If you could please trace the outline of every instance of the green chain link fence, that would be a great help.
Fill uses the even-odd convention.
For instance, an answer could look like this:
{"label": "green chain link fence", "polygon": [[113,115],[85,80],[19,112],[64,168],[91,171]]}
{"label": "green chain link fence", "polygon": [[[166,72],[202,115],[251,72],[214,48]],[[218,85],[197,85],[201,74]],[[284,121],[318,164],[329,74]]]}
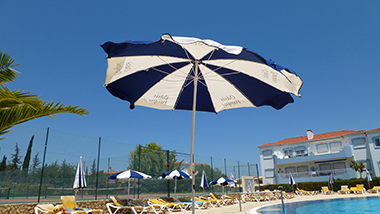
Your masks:
{"label": "green chain link fence", "polygon": [[[139,144],[130,144],[111,141],[99,138],[79,136],[43,128],[20,126],[13,131],[6,140],[0,141],[2,158],[7,154],[8,165],[6,171],[0,171],[0,203],[53,201],[59,201],[61,195],[70,195],[74,194],[72,187],[79,157],[82,156],[86,176],[87,188],[77,191],[77,199],[92,200],[105,199],[112,195],[135,198],[158,196],[191,195],[191,179],[182,179],[177,181],[176,192],[174,193],[174,180],[159,179],[162,174],[174,169],[186,171],[189,166],[190,154],[156,148],[146,147]],[[258,166],[255,164],[215,157],[207,157],[194,155],[195,169],[199,172],[196,178],[196,193],[201,194],[212,192],[220,192],[224,191],[235,192],[242,191],[239,185],[235,188],[225,188],[214,186],[205,190],[199,187],[202,171],[204,170],[209,182],[222,176],[236,179],[246,176],[258,177]],[[34,136],[30,163],[27,171],[21,168],[11,170],[11,154],[15,154],[15,144],[17,143],[19,150],[19,156],[23,156],[32,136]],[[152,179],[108,180],[109,175],[128,169],[132,169],[143,172],[153,177]]]}

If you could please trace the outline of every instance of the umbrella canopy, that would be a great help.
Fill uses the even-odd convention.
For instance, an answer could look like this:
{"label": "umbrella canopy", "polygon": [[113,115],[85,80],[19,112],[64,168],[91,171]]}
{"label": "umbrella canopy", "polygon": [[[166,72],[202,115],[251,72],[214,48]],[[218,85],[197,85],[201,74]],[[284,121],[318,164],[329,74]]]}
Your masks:
{"label": "umbrella canopy", "polygon": [[167,179],[176,179],[191,178],[191,176],[187,173],[183,171],[176,170],[172,170],[172,171],[167,172],[162,175],[161,177]]}
{"label": "umbrella canopy", "polygon": [[177,180],[180,179],[187,178],[191,178],[191,176],[187,173],[183,171],[176,170],[172,170],[172,171],[167,172],[162,175],[161,177],[167,179],[174,179],[175,181],[174,189],[174,193],[176,193],[177,185]]}
{"label": "umbrella canopy", "polygon": [[209,184],[208,184],[206,175],[204,169],[203,171],[201,179],[200,186],[200,187],[204,189],[207,188],[209,188]]}
{"label": "umbrella canopy", "polygon": [[222,186],[223,190],[224,193],[224,187],[228,185],[230,185],[230,187],[234,187],[236,182],[236,181],[233,180],[228,178],[222,177],[219,178],[209,183],[213,185],[218,185]]}
{"label": "umbrella canopy", "polygon": [[163,34],[160,40],[152,42],[135,42],[131,41],[120,43],[107,42],[101,46],[107,54],[108,65],[105,86],[111,94],[123,100],[129,101],[131,110],[137,105],[160,109],[166,109],[171,110],[180,109],[193,111],[190,159],[189,171],[192,176],[192,214],[196,208],[194,202],[195,194],[195,168],[193,159],[195,118],[195,111],[217,112],[228,109],[244,107],[255,107],[269,105],[277,110],[294,101],[290,93],[300,97],[299,91],[303,83],[301,79],[292,71],[275,63],[271,60],[267,60],[253,51],[237,46],[226,46],[214,41],[187,37],[173,37],[168,34]]}
{"label": "umbrella canopy", "polygon": [[129,198],[130,190],[130,178],[146,179],[151,178],[152,178],[151,176],[144,173],[132,170],[126,170],[112,175],[107,178],[111,180],[122,179],[128,179],[128,196]]}
{"label": "umbrella canopy", "polygon": [[334,184],[335,182],[335,180],[333,176],[333,173],[330,173],[329,179],[328,183],[329,181],[329,184]]}
{"label": "umbrella canopy", "polygon": [[291,173],[289,171],[289,185],[293,186],[294,185],[296,184],[295,180],[293,178]]}
{"label": "umbrella canopy", "polygon": [[221,177],[211,182],[210,183],[210,184],[215,185],[226,186],[230,184],[233,184],[237,181],[232,180],[228,178]]}
{"label": "umbrella canopy", "polygon": [[289,93],[293,93],[298,96],[302,81],[296,74],[270,60],[265,59],[256,53],[238,46],[225,46],[211,40],[201,40],[196,38],[180,37],[174,37],[165,33],[160,40],[153,42],[127,42],[119,43],[107,42],[101,46],[108,55],[108,67],[105,85],[108,91],[115,96],[130,102],[132,108],[137,105],[160,109],[178,109],[193,110],[193,103],[197,102],[195,110],[217,112],[228,109],[242,107],[254,107],[269,105],[276,109],[280,109],[289,103],[293,103],[293,99]]}
{"label": "umbrella canopy", "polygon": [[80,159],[78,163],[76,173],[74,182],[73,187],[74,190],[76,190],[75,193],[76,193],[78,189],[82,189],[87,187],[86,182],[84,170],[82,160],[82,156],[80,156]]}
{"label": "umbrella canopy", "polygon": [[146,179],[148,178],[152,178],[151,176],[144,173],[132,170],[125,170],[127,171],[123,171],[112,175],[107,178],[113,180],[117,179],[121,179],[138,178]]}

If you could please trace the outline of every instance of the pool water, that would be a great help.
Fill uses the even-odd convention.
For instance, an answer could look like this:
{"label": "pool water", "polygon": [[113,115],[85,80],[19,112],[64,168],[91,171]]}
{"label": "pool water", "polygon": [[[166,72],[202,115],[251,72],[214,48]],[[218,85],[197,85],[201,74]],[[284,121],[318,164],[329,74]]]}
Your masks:
{"label": "pool water", "polygon": [[368,213],[375,214],[380,214],[380,207],[379,205],[380,201],[380,197],[358,197],[356,198],[349,198],[335,199],[323,200],[309,201],[289,203],[285,203],[285,211],[282,210],[282,203],[278,204],[261,208],[256,212],[263,214],[311,214],[309,213],[318,214],[364,214]]}

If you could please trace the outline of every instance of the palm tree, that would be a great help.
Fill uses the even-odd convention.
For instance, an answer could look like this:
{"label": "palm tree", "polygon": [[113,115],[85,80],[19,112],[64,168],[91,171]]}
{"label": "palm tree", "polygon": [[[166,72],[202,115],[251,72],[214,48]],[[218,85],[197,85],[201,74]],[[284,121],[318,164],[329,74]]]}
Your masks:
{"label": "palm tree", "polygon": [[353,169],[357,172],[359,172],[360,176],[361,179],[362,177],[362,172],[365,167],[364,163],[362,162],[364,161],[357,162],[354,160],[352,160],[350,166]]}
{"label": "palm tree", "polygon": [[358,164],[358,171],[360,175],[360,178],[362,178],[362,173],[365,167],[364,163],[362,162],[364,161],[360,161]]}
{"label": "palm tree", "polygon": [[[52,115],[60,113],[72,113],[84,116],[89,113],[86,108],[81,108],[78,106],[67,106],[60,102],[52,101],[48,102],[41,99],[36,95],[32,95],[31,93],[19,90],[11,91],[4,85],[8,83],[12,82],[19,76],[19,72],[13,69],[13,68],[19,64],[14,64],[15,60],[8,54],[0,52],[0,136],[10,132],[10,128],[15,125],[45,116],[48,116],[53,118]],[[1,140],[5,138],[0,138]]]}

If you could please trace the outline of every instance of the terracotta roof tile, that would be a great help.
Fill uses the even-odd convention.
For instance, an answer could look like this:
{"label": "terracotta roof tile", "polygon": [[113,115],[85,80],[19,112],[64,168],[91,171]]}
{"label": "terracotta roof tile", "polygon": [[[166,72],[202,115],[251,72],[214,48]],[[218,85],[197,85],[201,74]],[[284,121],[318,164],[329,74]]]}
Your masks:
{"label": "terracotta roof tile", "polygon": [[380,128],[374,128],[376,129],[367,130],[366,132],[379,131],[380,129]]}
{"label": "terracotta roof tile", "polygon": [[[357,133],[361,133],[366,132],[361,130],[357,131],[342,130],[340,131],[331,132],[319,134],[314,134],[314,136],[312,140],[309,141],[333,138],[343,136],[350,134]],[[290,144],[303,142],[308,141],[307,136],[300,136],[302,137],[297,137],[284,139],[276,142],[259,145],[258,148],[269,146],[278,145]],[[373,129],[369,131],[372,131],[377,130],[377,129]],[[380,129],[380,128],[378,128],[379,131]]]}

